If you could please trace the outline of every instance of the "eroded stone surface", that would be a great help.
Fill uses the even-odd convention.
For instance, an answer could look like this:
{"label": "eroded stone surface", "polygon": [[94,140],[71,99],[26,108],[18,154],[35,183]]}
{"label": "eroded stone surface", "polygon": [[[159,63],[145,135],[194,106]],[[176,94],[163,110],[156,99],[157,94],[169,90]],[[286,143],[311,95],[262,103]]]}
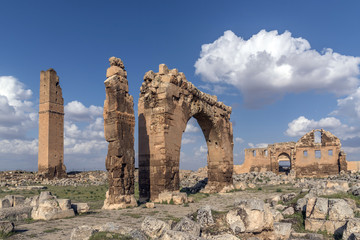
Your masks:
{"label": "eroded stone surface", "polygon": [[107,78],[104,83],[106,92],[106,99],[104,103],[104,110],[103,114],[104,120],[104,130],[106,142],[109,142],[108,149],[108,153],[106,159],[106,168],[109,172],[108,177],[109,187],[103,209],[113,209],[124,208],[138,205],[134,196],[134,173],[135,169],[134,146],[134,134],[135,120],[133,106],[133,97],[128,92],[128,86],[127,75],[123,63],[120,58],[111,57],[109,60],[111,66],[107,71]]}
{"label": "eroded stone surface", "polygon": [[62,90],[59,84],[59,78],[55,70],[50,68],[49,70],[40,72],[40,92],[39,115],[39,139],[38,162],[38,173],[46,178],[51,179],[55,177],[60,178],[66,177],[66,168],[64,164],[64,107],[63,105],[64,101],[62,97]]}
{"label": "eroded stone surface", "polygon": [[165,64],[160,64],[158,73],[150,71],[145,74],[143,83],[140,90],[140,96],[138,105],[139,119],[139,177],[140,199],[145,200],[149,199],[154,200],[163,191],[177,191],[179,187],[179,163],[182,134],[185,130],[188,121],[192,116],[197,120],[204,134],[207,143],[208,153],[208,183],[206,187],[209,192],[219,191],[232,183],[233,163],[233,142],[232,125],[230,121],[231,108],[217,101],[217,97],[199,91],[191,82],[187,81],[184,74],[179,72],[175,69],[169,70]]}

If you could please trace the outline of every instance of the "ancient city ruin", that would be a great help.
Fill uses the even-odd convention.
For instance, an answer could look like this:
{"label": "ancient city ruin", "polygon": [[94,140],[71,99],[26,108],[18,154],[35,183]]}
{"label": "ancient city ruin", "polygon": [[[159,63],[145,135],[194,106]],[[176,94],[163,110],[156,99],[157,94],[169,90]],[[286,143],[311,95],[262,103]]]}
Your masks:
{"label": "ancient city ruin", "polygon": [[297,177],[324,177],[337,174],[342,170],[346,171],[347,167],[346,154],[341,149],[341,144],[339,139],[331,133],[322,129],[320,130],[312,130],[300,138],[298,142],[290,142],[270,144],[265,148],[255,148],[245,149],[245,160],[243,164],[235,167],[235,173],[242,173],[254,171],[257,172],[271,171],[277,174],[287,171],[281,167],[281,162],[289,162],[289,168],[295,172]]}
{"label": "ancient city ruin", "polygon": [[111,57],[109,60],[110,66],[107,70],[105,83],[106,96],[103,113],[104,121],[104,130],[106,142],[109,142],[108,149],[108,153],[106,159],[106,167],[108,174],[109,189],[107,193],[103,208],[106,209],[112,209],[125,208],[129,206],[137,206],[137,202],[134,196],[134,183],[135,179],[134,175],[135,167],[134,136],[135,119],[133,105],[133,97],[129,95],[127,75],[123,62],[120,58]]}
{"label": "ancient city ruin", "polygon": [[40,91],[39,114],[39,132],[38,165],[38,173],[47,178],[51,179],[55,177],[59,178],[66,177],[66,169],[64,163],[64,101],[62,95],[62,90],[59,83],[59,78],[55,70],[50,68],[46,71],[41,71],[40,76]]}
{"label": "ancient city ruin", "polygon": [[[139,170],[135,169],[134,135],[135,125],[133,98],[129,93],[127,75],[123,62],[119,58],[111,57],[104,84],[106,95],[103,112],[105,138],[108,143],[106,162],[107,172],[99,171],[69,173],[68,178],[60,178],[67,175],[63,160],[64,107],[58,77],[53,69],[41,73],[39,124],[39,171],[41,175],[23,171],[0,172],[0,237],[15,234],[23,238],[80,240],[93,238],[130,239],[308,239],[360,239],[359,206],[357,202],[360,195],[360,173],[348,170],[358,170],[359,163],[347,162],[339,139],[324,129],[307,132],[298,142],[275,143],[263,148],[245,149],[245,163],[240,166],[233,166],[233,134],[230,120],[231,108],[217,101],[217,97],[201,92],[180,73],[175,69],[169,70],[164,64],[160,64],[158,73],[146,72],[141,88],[138,108],[139,120]],[[203,132],[208,148],[208,166],[194,171],[179,169],[180,153],[182,136],[188,122],[193,117],[197,120]],[[135,196],[135,183],[139,183],[139,207]],[[45,189],[50,186],[62,186],[52,188],[53,193]],[[57,198],[58,194],[70,194],[63,198]],[[217,191],[221,194],[205,194]]]}
{"label": "ancient city ruin", "polygon": [[185,130],[188,121],[192,116],[197,120],[206,140],[208,151],[208,183],[206,188],[210,192],[220,191],[224,187],[232,184],[233,164],[233,140],[232,125],[230,121],[231,108],[217,101],[217,97],[199,91],[191,82],[187,81],[185,75],[176,69],[169,70],[165,64],[160,64],[158,73],[150,71],[145,74],[143,83],[140,89],[140,96],[138,106],[139,130],[139,187],[141,200],[149,199],[154,200],[162,191],[179,191],[179,165],[182,134]]}

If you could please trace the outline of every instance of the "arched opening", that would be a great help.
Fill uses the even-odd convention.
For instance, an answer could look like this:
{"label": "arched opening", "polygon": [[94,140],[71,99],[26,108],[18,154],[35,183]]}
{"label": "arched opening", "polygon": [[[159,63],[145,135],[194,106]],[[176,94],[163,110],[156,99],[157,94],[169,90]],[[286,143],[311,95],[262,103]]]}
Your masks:
{"label": "arched opening", "polygon": [[195,171],[201,168],[206,167],[207,163],[207,151],[208,153],[206,142],[203,135],[200,127],[195,118],[190,118],[186,126],[186,128],[182,136],[180,152],[180,170],[190,170]]}
{"label": "arched opening", "polygon": [[279,172],[280,173],[288,174],[290,172],[291,168],[291,161],[290,156],[286,153],[282,153],[278,156]]}
{"label": "arched opening", "polygon": [[193,193],[197,193],[206,186],[208,180],[207,175],[207,157],[208,153],[207,144],[201,129],[196,119],[192,116],[187,123],[185,130],[182,135],[180,151],[179,175],[180,177],[180,191],[184,192]]}

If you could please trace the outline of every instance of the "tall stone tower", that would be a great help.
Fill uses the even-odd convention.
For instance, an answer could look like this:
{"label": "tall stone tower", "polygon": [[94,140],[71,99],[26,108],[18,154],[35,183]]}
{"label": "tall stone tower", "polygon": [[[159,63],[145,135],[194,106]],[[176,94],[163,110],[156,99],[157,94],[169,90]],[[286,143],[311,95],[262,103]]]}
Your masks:
{"label": "tall stone tower", "polygon": [[59,82],[59,77],[54,69],[51,68],[46,71],[41,71],[40,76],[40,92],[39,115],[39,137],[38,160],[38,173],[47,178],[51,179],[55,177],[59,178],[66,177],[66,169],[64,163],[64,110],[62,92]]}

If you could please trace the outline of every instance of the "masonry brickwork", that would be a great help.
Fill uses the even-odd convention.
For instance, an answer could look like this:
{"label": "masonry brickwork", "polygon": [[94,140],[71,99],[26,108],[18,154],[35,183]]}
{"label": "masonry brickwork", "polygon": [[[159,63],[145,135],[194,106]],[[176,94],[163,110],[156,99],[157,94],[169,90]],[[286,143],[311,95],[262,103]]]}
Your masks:
{"label": "masonry brickwork", "polygon": [[[331,133],[322,129],[318,130],[313,130],[307,133],[296,142],[290,142],[270,144],[264,148],[255,148],[245,149],[245,160],[243,164],[234,167],[235,173],[242,173],[254,171],[271,171],[279,174],[281,171],[280,162],[286,161],[290,163],[290,169],[294,171],[297,177],[323,177],[337,174],[342,170],[347,171],[347,167],[346,154],[341,149],[341,144],[339,139]],[[316,140],[315,134],[319,132],[319,141]]]}
{"label": "masonry brickwork", "polygon": [[109,60],[110,66],[107,70],[105,84],[106,97],[103,114],[104,120],[104,130],[106,142],[109,142],[106,160],[106,168],[108,172],[109,189],[107,193],[103,208],[106,209],[113,209],[124,208],[133,206],[137,206],[137,202],[134,196],[135,166],[134,135],[135,119],[133,105],[133,98],[129,93],[127,75],[123,62],[120,58],[111,57]]}
{"label": "masonry brickwork", "polygon": [[186,78],[184,74],[175,69],[169,70],[165,64],[160,64],[158,73],[150,71],[145,74],[143,83],[140,90],[140,96],[138,106],[139,136],[139,178],[140,200],[156,199],[159,194],[165,191],[179,191],[179,170],[180,152],[182,135],[185,130],[188,120],[193,117],[197,120],[206,140],[208,151],[208,183],[205,189],[210,192],[220,191],[224,187],[232,184],[233,164],[233,140],[232,125],[230,121],[231,108],[217,101],[217,97],[201,92],[190,82]]}
{"label": "masonry brickwork", "polygon": [[59,82],[59,78],[55,70],[50,69],[46,71],[41,71],[40,76],[40,92],[39,115],[39,137],[38,160],[38,173],[46,178],[51,179],[56,177],[59,178],[66,177],[66,169],[64,163],[64,101],[62,95],[62,91]]}

